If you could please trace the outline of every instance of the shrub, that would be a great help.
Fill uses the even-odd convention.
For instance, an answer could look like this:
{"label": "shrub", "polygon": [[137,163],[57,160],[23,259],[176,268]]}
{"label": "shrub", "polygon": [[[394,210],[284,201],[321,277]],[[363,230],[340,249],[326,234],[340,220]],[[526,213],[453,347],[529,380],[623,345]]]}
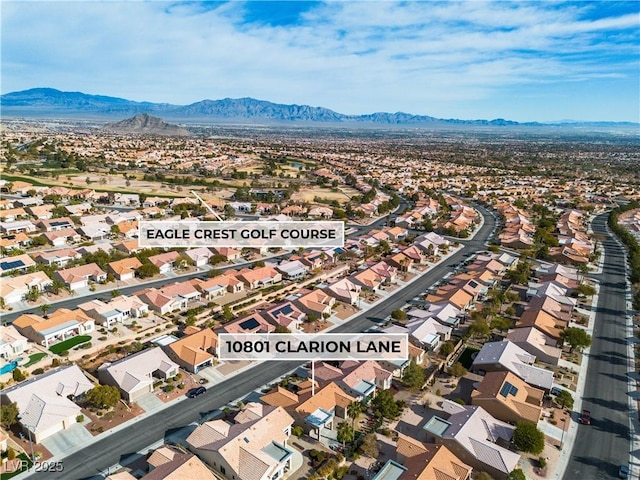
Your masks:
{"label": "shrub", "polygon": [[435,393],[437,396],[441,396],[442,394],[441,395],[441,390],[439,389],[437,389]]}
{"label": "shrub", "polygon": [[25,380],[26,376],[25,375],[20,369],[17,368],[13,370],[12,375],[13,380],[17,382],[21,382],[21,381]]}
{"label": "shrub", "polygon": [[36,368],[38,369],[34,369],[32,373],[34,375],[39,375],[44,373],[44,369],[42,368]]}
{"label": "shrub", "polygon": [[60,356],[67,356],[69,355],[69,351],[68,350],[64,350],[59,353]]}
{"label": "shrub", "polygon": [[103,336],[100,337],[96,340],[100,341],[104,341],[107,340],[107,337]]}
{"label": "shrub", "polygon": [[84,421],[84,417],[85,419],[84,415],[81,414],[76,417],[76,422],[79,423],[83,423]]}
{"label": "shrub", "polygon": [[294,426],[292,430],[292,434],[298,437],[302,436],[304,434],[304,430],[303,427],[299,426]]}
{"label": "shrub", "polygon": [[163,391],[166,393],[168,393],[174,390],[175,388],[175,386],[173,385],[167,385],[163,387]]}
{"label": "shrub", "polygon": [[540,467],[544,469],[547,465],[547,461],[546,458],[541,456],[538,460]]}

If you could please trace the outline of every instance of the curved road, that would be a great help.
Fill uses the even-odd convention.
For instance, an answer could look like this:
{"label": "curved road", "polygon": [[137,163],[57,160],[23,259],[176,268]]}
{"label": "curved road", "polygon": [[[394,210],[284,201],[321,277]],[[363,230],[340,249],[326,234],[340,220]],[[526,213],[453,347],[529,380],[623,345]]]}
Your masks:
{"label": "curved road", "polygon": [[[118,464],[130,455],[142,450],[166,437],[175,431],[199,420],[210,412],[216,410],[291,371],[303,363],[293,362],[264,362],[238,375],[209,388],[205,394],[199,397],[172,404],[162,411],[144,418],[62,459],[64,468],[63,472],[34,473],[29,478],[63,479],[68,480],[94,477],[113,465]],[[371,318],[385,318],[395,309],[402,307],[408,300],[418,295],[450,271],[451,267],[475,252],[486,248],[486,242],[495,227],[495,219],[485,208],[475,206],[484,216],[484,224],[472,240],[464,242],[464,247],[446,260],[425,274],[421,278],[362,314],[333,330],[333,332],[358,332],[373,325]]]}
{"label": "curved road", "polygon": [[[596,216],[592,224],[593,231],[604,236],[604,262],[602,274],[593,276],[600,280],[600,290],[583,398],[582,408],[591,411],[592,425],[579,425],[570,459],[563,480],[596,480],[618,478],[618,469],[621,464],[628,464],[630,447],[628,394],[628,376],[626,326],[627,319],[626,298],[627,289],[626,282],[625,253],[606,227],[608,213]],[[573,412],[574,421],[578,418],[579,412]]]}

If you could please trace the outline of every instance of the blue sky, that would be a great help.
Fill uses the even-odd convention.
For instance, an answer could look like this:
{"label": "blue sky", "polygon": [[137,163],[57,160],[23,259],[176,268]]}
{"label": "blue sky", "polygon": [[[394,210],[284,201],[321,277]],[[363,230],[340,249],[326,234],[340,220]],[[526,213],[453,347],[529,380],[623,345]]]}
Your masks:
{"label": "blue sky", "polygon": [[587,120],[640,121],[640,2],[535,1],[517,2],[480,0],[463,2],[313,1],[246,2],[82,1],[6,1],[2,1],[2,93],[46,86],[62,90],[116,96],[134,100],[188,104],[204,99],[252,97],[275,102],[322,106],[347,114],[400,111],[446,118],[505,118],[520,121]]}

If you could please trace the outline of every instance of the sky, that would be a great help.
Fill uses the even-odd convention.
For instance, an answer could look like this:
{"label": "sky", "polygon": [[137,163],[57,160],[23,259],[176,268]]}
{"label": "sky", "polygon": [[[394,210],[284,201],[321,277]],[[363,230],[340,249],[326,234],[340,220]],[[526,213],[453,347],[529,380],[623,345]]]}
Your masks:
{"label": "sky", "polygon": [[232,1],[228,2],[164,1],[1,1],[1,92],[5,93],[39,87],[183,105],[206,99],[250,97],[280,103],[322,106],[344,114],[364,114],[376,112],[403,112],[444,118],[481,119],[504,118],[517,121],[640,121],[640,2],[537,1],[525,2],[479,0],[462,2],[353,0],[349,1]]}

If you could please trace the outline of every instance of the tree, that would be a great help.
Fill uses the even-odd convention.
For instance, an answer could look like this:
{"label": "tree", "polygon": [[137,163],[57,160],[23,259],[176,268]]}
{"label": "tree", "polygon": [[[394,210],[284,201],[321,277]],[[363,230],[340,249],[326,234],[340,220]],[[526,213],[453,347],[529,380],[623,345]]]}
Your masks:
{"label": "tree", "polygon": [[402,379],[403,385],[411,390],[418,390],[424,385],[425,381],[425,373],[424,369],[419,366],[415,361],[411,361],[409,365],[405,370]]}
{"label": "tree", "polygon": [[352,421],[352,427],[355,432],[355,423],[363,410],[363,404],[357,401],[352,401],[347,407],[347,415]]}
{"label": "tree", "polygon": [[570,392],[563,389],[557,394],[555,401],[560,407],[568,409],[572,409],[574,404],[574,400]]}
{"label": "tree", "polygon": [[377,417],[383,417],[389,419],[395,419],[400,413],[400,407],[402,403],[395,400],[391,390],[381,390],[371,402],[374,412]]}
{"label": "tree", "polygon": [[475,480],[493,480],[493,479],[487,472],[481,471],[475,476]]}
{"label": "tree", "polygon": [[527,480],[525,475],[523,471],[520,469],[513,469],[515,470],[511,471],[507,477],[507,480]]}
{"label": "tree", "polygon": [[392,310],[391,316],[394,320],[403,321],[407,319],[407,315],[405,311],[398,309],[393,311]]}
{"label": "tree", "polygon": [[490,333],[490,328],[488,323],[479,319],[469,326],[469,334],[473,337],[487,337]]}
{"label": "tree", "polygon": [[576,348],[580,351],[585,348],[590,346],[592,340],[590,335],[583,329],[576,327],[567,327],[562,334],[563,341],[570,345],[570,352],[573,352]]}
{"label": "tree", "polygon": [[40,311],[41,311],[44,318],[47,318],[47,311],[50,310],[51,306],[52,305],[47,304],[43,304],[39,306]]}
{"label": "tree", "polygon": [[527,453],[538,454],[542,452],[545,444],[544,435],[533,423],[524,421],[526,422],[518,422],[512,438],[515,447],[520,451]]}
{"label": "tree", "polygon": [[120,393],[117,387],[106,385],[97,385],[86,393],[86,398],[87,402],[98,408],[111,408],[115,406],[120,399]]}
{"label": "tree", "polygon": [[274,333],[291,333],[291,330],[287,327],[283,325],[277,325],[275,328]]}
{"label": "tree", "polygon": [[225,322],[230,320],[234,318],[234,315],[230,306],[226,304],[223,308],[222,317]]}
{"label": "tree", "polygon": [[378,443],[376,434],[373,432],[368,432],[364,437],[359,449],[362,454],[369,457],[373,458],[377,458],[379,454]]}
{"label": "tree", "polygon": [[136,272],[140,278],[147,278],[152,277],[160,273],[160,268],[155,265],[151,263],[143,263],[143,265],[138,268]]}
{"label": "tree", "polygon": [[446,357],[452,353],[454,349],[454,345],[448,342],[446,342],[441,345],[439,352],[442,356]]}
{"label": "tree", "polygon": [[467,372],[466,368],[459,362],[457,362],[451,366],[448,370],[449,374],[455,377],[463,377]]}
{"label": "tree", "polygon": [[5,429],[10,429],[11,426],[17,422],[17,418],[19,414],[18,406],[16,402],[13,402],[4,404],[0,407],[0,422]]}
{"label": "tree", "polygon": [[338,425],[337,436],[337,440],[342,442],[344,448],[345,443],[353,441],[354,435],[354,431],[352,427],[346,422],[342,422]]}
{"label": "tree", "polygon": [[22,371],[20,369],[16,368],[15,368],[12,373],[12,377],[14,381],[19,382],[23,381],[26,377]]}
{"label": "tree", "polygon": [[597,290],[591,285],[585,284],[583,283],[578,286],[576,290],[580,295],[587,296],[592,296],[596,294]]}

